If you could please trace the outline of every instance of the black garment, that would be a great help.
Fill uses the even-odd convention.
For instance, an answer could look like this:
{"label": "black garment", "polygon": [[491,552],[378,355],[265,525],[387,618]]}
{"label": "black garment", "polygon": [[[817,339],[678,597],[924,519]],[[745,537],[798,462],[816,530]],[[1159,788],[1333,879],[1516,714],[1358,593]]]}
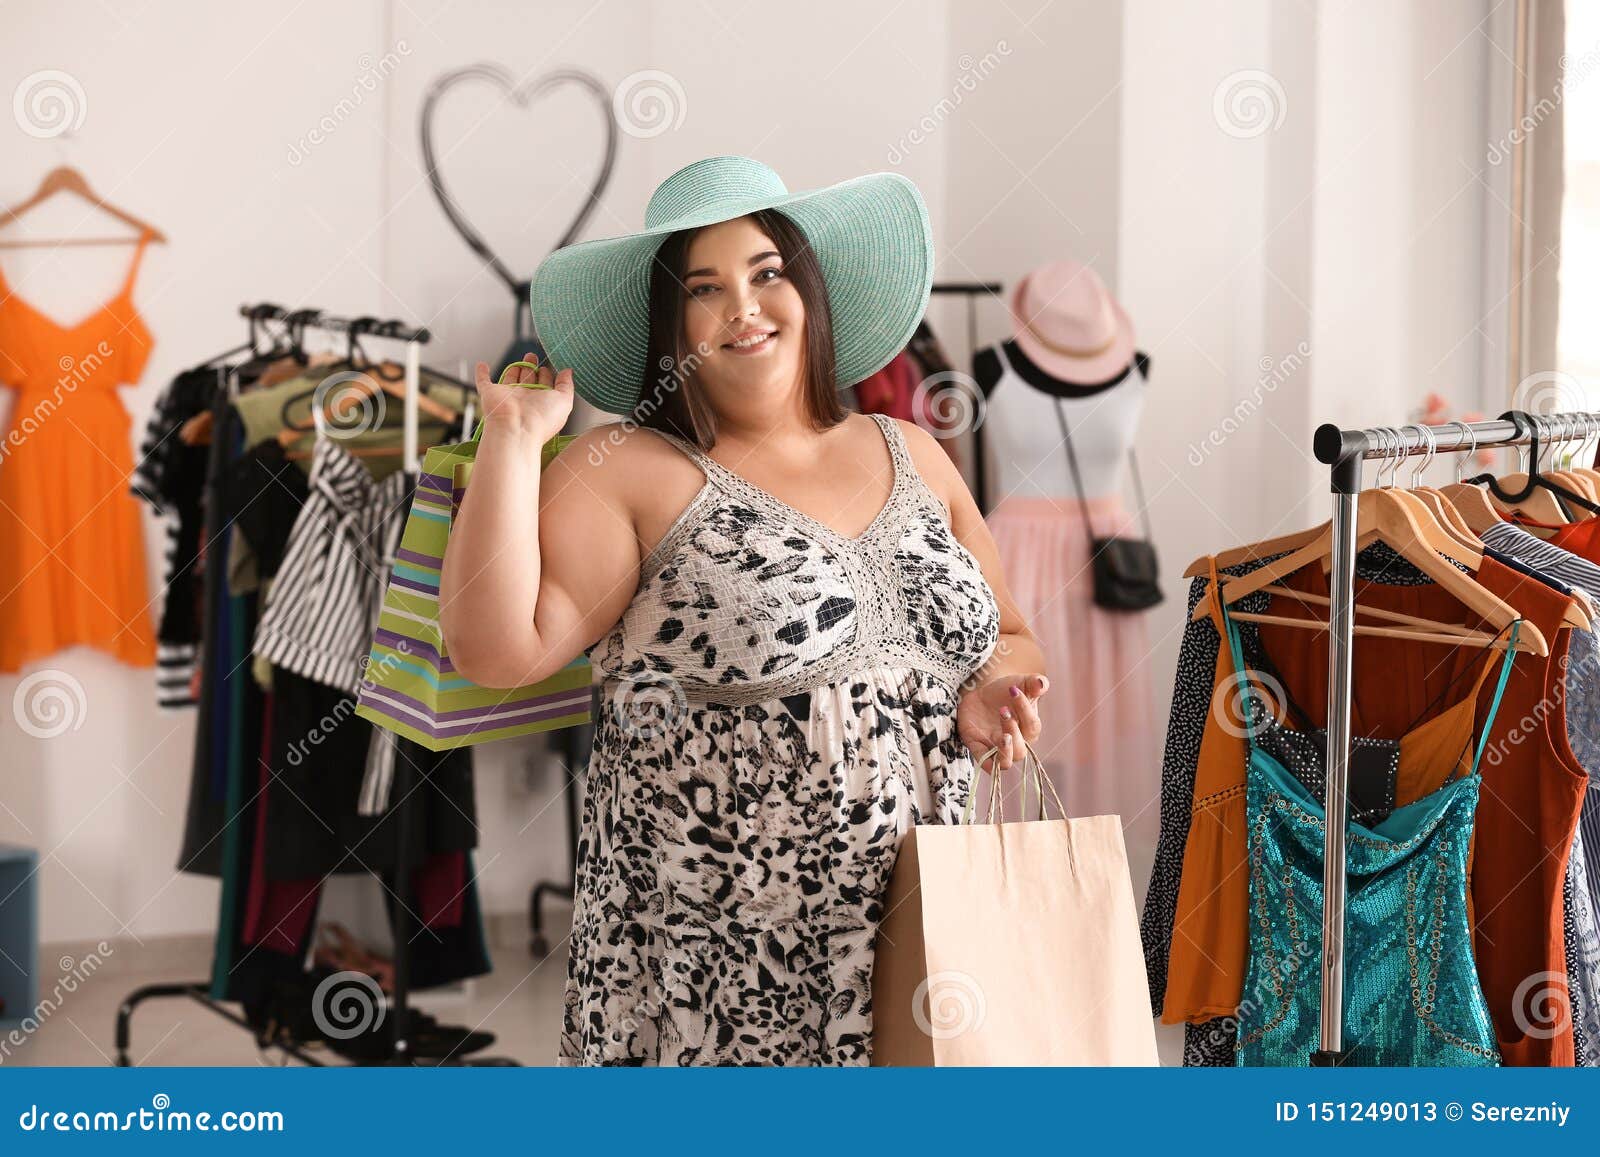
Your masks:
{"label": "black garment", "polygon": [[[267,809],[265,863],[268,879],[291,880],[394,868],[397,862],[398,834],[394,810],[375,816],[357,815],[357,803],[374,725],[355,715],[355,700],[340,691],[278,667],[273,672],[270,781],[264,796]],[[409,801],[410,834],[408,859],[413,866],[432,853],[470,850],[478,846],[471,748],[434,753],[402,738],[395,758],[406,761],[415,790]]]}
{"label": "black garment", "polygon": [[259,754],[263,708],[261,690],[249,673],[248,655],[257,615],[256,595],[231,596],[227,587],[225,561],[233,529],[228,510],[218,499],[219,478],[239,454],[242,431],[224,392],[218,391],[213,402],[213,434],[203,500],[202,550],[207,564],[203,567],[201,685],[190,793],[178,871],[222,877],[239,833],[230,821],[239,806],[242,766],[255,766]]}
{"label": "black garment", "polygon": [[192,684],[201,636],[201,548],[203,517],[201,502],[211,448],[185,444],[178,433],[187,421],[210,408],[217,391],[218,373],[213,369],[187,370],[173,379],[159,397],[145,430],[130,487],[133,493],[166,519],[167,529],[162,603],[157,634],[157,703],[163,707],[193,706],[199,701]]}
{"label": "black garment", "polygon": [[[1318,799],[1325,799],[1327,781],[1326,730],[1316,726],[1302,706],[1290,694],[1287,686],[1253,635],[1255,646],[1245,648],[1246,664],[1272,680],[1264,695],[1251,695],[1246,706],[1258,731],[1255,744],[1271,755]],[[1399,740],[1352,735],[1347,770],[1348,815],[1351,821],[1371,827],[1391,815],[1396,805],[1401,744]],[[1294,729],[1287,727],[1276,717],[1281,706],[1294,721]],[[1281,703],[1268,703],[1268,698],[1281,699]]]}
{"label": "black garment", "polygon": [[276,439],[267,439],[250,448],[225,469],[220,485],[222,500],[233,524],[244,537],[256,559],[257,574],[263,581],[277,574],[292,525],[308,497],[308,474],[287,458],[285,450]]}
{"label": "black garment", "polygon": [[[468,855],[460,924],[453,927],[417,928],[414,899],[411,914],[403,914],[397,909],[394,873],[381,874],[386,909],[397,943],[403,917],[410,949],[410,988],[420,991],[487,974],[491,968],[473,862]],[[304,963],[317,924],[314,917],[307,922],[305,933],[293,954],[239,942],[238,929],[242,927],[243,888],[231,893],[238,898],[237,909],[223,909],[224,923],[219,928],[210,994],[213,999],[242,1002],[253,1024],[260,1028],[266,1013],[272,1008],[274,991],[304,982]],[[225,903],[231,890],[224,889]]]}
{"label": "black garment", "polygon": [[918,325],[905,350],[918,365],[924,378],[952,372],[953,366],[942,344],[924,318]]}
{"label": "black garment", "polygon": [[307,492],[306,476],[285,459],[282,449],[271,440],[244,451],[242,425],[224,393],[216,391],[213,401],[213,437],[208,479],[202,490],[204,552],[203,649],[200,714],[192,773],[190,800],[179,870],[214,876],[223,875],[222,860],[227,841],[239,836],[227,833],[229,784],[247,767],[256,768],[265,706],[260,686],[253,677],[249,656],[258,617],[259,591],[236,597],[229,592],[226,564],[233,534],[245,534],[263,565],[275,567],[282,554],[283,542]]}

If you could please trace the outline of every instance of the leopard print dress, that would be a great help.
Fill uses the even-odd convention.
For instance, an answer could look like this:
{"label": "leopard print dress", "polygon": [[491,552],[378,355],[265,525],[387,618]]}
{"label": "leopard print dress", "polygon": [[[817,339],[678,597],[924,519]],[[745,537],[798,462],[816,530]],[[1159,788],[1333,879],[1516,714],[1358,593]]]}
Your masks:
{"label": "leopard print dress", "polygon": [[914,824],[955,822],[972,786],[973,758],[956,733],[957,686],[993,654],[999,635],[999,608],[974,558],[952,535],[943,505],[917,472],[895,418],[873,414],[889,447],[895,477],[889,503],[860,536],[848,538],[746,481],[682,439],[662,434],[702,468],[705,484],[642,564],[638,592],[616,627],[586,651],[604,683],[583,807],[559,1064],[863,1065],[871,1061],[873,943],[900,838]]}

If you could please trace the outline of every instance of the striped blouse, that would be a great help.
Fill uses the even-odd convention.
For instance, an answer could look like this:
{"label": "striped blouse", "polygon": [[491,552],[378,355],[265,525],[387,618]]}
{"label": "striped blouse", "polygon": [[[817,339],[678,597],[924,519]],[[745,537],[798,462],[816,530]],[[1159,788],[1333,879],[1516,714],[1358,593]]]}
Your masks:
{"label": "striped blouse", "polygon": [[313,446],[308,497],[291,530],[280,569],[268,591],[254,640],[254,650],[277,666],[354,695],[358,693],[386,580],[405,520],[413,476],[401,470],[376,483],[365,466],[336,439],[323,438]]}

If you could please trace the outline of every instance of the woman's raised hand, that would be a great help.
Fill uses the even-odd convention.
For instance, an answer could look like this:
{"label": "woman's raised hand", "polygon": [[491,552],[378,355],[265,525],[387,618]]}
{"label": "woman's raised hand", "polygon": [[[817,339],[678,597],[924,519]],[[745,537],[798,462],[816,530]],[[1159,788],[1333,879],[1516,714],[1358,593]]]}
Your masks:
{"label": "woman's raised hand", "polygon": [[[523,366],[511,366],[500,383],[493,381],[488,363],[478,362],[476,369],[476,384],[485,420],[485,432],[496,429],[536,436],[541,445],[560,432],[569,417],[574,401],[573,371],[563,368],[558,374],[547,363],[536,370]],[[531,353],[525,359],[531,362],[535,359]],[[529,386],[549,387],[536,389]]]}

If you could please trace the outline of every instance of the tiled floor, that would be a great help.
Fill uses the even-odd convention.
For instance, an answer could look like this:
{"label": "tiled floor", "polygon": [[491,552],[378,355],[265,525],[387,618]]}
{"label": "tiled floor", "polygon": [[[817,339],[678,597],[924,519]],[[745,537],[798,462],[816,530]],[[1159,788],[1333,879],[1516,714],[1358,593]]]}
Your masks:
{"label": "tiled floor", "polygon": [[[496,1034],[496,1044],[477,1056],[509,1058],[525,1065],[552,1065],[555,1054],[566,962],[566,944],[563,939],[542,962],[521,945],[499,945],[494,950],[495,971],[472,982],[471,991],[432,999],[424,993],[418,1003],[443,1022],[484,1028]],[[165,967],[159,974],[126,967],[93,976],[67,997],[19,1047],[8,1042],[6,1031],[0,1031],[0,1069],[7,1065],[106,1065],[115,1062],[114,1024],[117,1008],[126,994],[143,985],[197,979],[206,976],[209,961],[202,957],[190,968]],[[133,1016],[129,1052],[132,1063],[143,1066],[234,1066],[299,1064],[276,1051],[259,1053],[249,1033],[189,999],[175,998],[142,1003]],[[1158,1026],[1157,1034],[1163,1064],[1181,1063],[1182,1031],[1176,1027]],[[336,1056],[328,1057],[329,1064],[345,1063]]]}

